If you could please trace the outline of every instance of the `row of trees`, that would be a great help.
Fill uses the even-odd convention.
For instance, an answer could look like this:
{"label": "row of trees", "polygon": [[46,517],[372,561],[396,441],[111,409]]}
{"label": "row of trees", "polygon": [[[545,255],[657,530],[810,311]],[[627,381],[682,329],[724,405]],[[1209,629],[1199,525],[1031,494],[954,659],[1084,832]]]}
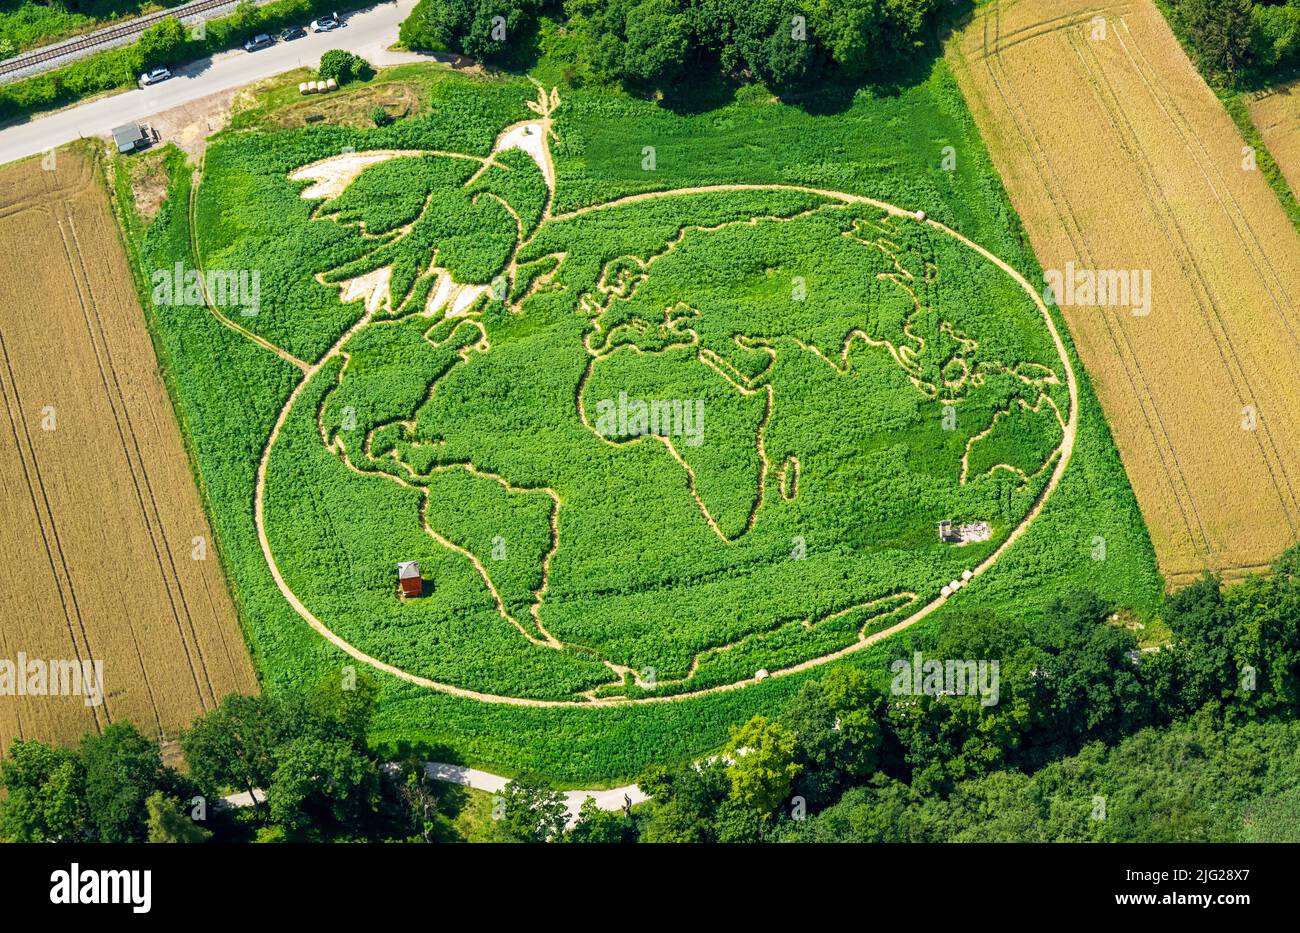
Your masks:
{"label": "row of trees", "polygon": [[[1253,765],[1271,760],[1260,744],[1293,749],[1296,735],[1289,723],[1300,711],[1300,553],[1299,547],[1280,558],[1269,577],[1255,577],[1227,589],[1210,576],[1167,599],[1163,614],[1173,640],[1159,651],[1139,652],[1133,632],[1111,622],[1110,606],[1085,593],[1054,604],[1042,624],[987,617],[950,621],[931,643],[900,644],[899,656],[1000,659],[999,701],[985,706],[978,695],[896,696],[859,670],[842,666],[804,687],[774,722],[758,716],[737,730],[721,757],[673,769],[653,769],[641,781],[654,800],[641,837],[653,841],[746,841],[777,838],[949,838],[967,829],[975,839],[992,802],[1020,795],[1035,802],[1022,836],[1000,823],[1005,838],[1200,838],[1187,825],[1167,826],[1180,801],[1165,794],[1146,808],[1126,806],[1124,823],[1101,826],[1107,799],[1133,802],[1133,788],[1151,780],[1150,771],[1172,776],[1180,767],[1176,753],[1209,735],[1218,751],[1197,745],[1199,757],[1228,763],[1250,753]],[[1214,779],[1201,782],[1198,817],[1205,838],[1245,838],[1247,813],[1268,811],[1272,836],[1300,833],[1294,798],[1278,798],[1282,771],[1300,766],[1293,760],[1244,785],[1212,821]],[[1132,751],[1150,747],[1169,754],[1153,763]],[[954,812],[964,816],[946,831],[935,830]],[[830,805],[825,814],[805,826],[804,818]],[[1071,807],[1058,812],[1053,803],[1067,800]]]}
{"label": "row of trees", "polygon": [[857,78],[894,66],[924,45],[927,24],[939,0],[621,0],[567,0],[547,6],[546,0],[421,0],[401,28],[401,41],[413,49],[456,52],[495,64],[520,66],[535,47],[541,16],[549,20],[542,42],[543,50],[567,63],[568,76],[574,83],[619,84],[640,91],[661,90],[708,67],[731,75],[760,81],[775,89],[788,89],[832,74]]}
{"label": "row of trees", "polygon": [[[1140,653],[1133,632],[1113,623],[1109,607],[1086,593],[1055,603],[1041,624],[985,617],[950,623],[933,639],[899,645],[899,656],[1000,660],[998,694],[899,694],[854,667],[840,666],[797,692],[775,720],[758,715],[733,730],[725,750],[701,762],[649,769],[638,782],[653,800],[644,813],[604,812],[588,801],[568,830],[564,797],[539,781],[519,778],[494,799],[487,838],[497,841],[680,842],[783,840],[1108,839],[1113,840],[1300,839],[1300,761],[1294,754],[1300,730],[1300,547],[1281,557],[1268,577],[1253,577],[1227,590],[1210,576],[1167,599],[1163,614],[1173,639],[1159,651]],[[115,724],[70,750],[19,740],[0,766],[0,836],[13,841],[199,841],[216,838],[435,840],[457,838],[449,823],[457,790],[429,780],[418,760],[384,765],[367,743],[377,690],[372,682],[344,680],[305,694],[230,696],[181,735],[187,773],[165,766],[157,745],[128,724]],[[266,792],[241,822],[216,796],[231,789]]]}
{"label": "row of trees", "polygon": [[[128,723],[115,723],[70,749],[33,741],[14,741],[0,768],[0,782],[8,796],[0,805],[0,837],[14,841],[140,842],[247,838],[254,832],[259,839],[381,839],[436,838],[448,831],[439,805],[447,790],[428,781],[418,763],[384,766],[366,743],[376,692],[374,684],[362,679],[349,689],[340,681],[308,693],[226,697],[219,707],[199,718],[179,739],[188,768],[185,773],[164,764],[159,745]],[[232,791],[258,792],[255,805],[244,812],[225,804],[220,795]]]}
{"label": "row of trees", "polygon": [[1218,80],[1231,87],[1253,82],[1266,82],[1279,71],[1294,69],[1300,62],[1300,0],[1168,0],[1173,24],[1190,46],[1202,69]]}
{"label": "row of trees", "polygon": [[883,773],[847,791],[836,803],[804,821],[784,820],[768,836],[783,841],[826,842],[1098,841],[1117,842],[1300,841],[1300,723],[1275,721],[1227,727],[1206,713],[1172,726],[1146,728],[1112,748],[1097,742],[1032,774],[1005,769],[959,782],[948,795],[927,794]]}
{"label": "row of trees", "polygon": [[[417,757],[386,764],[367,743],[377,690],[374,682],[349,677],[309,692],[226,697],[218,707],[199,718],[178,740],[187,766],[184,772],[164,764],[159,745],[128,723],[115,723],[70,749],[35,741],[14,741],[0,767],[0,783],[7,795],[0,803],[0,839],[21,842],[386,841],[455,841],[462,837],[452,822],[468,801],[458,786],[431,780]],[[634,825],[628,813],[600,811],[589,799],[571,828],[564,795],[530,777],[521,777],[488,801],[488,817],[476,834],[487,842],[616,842],[635,837]],[[243,806],[230,806],[221,795],[242,792],[247,795]]]}

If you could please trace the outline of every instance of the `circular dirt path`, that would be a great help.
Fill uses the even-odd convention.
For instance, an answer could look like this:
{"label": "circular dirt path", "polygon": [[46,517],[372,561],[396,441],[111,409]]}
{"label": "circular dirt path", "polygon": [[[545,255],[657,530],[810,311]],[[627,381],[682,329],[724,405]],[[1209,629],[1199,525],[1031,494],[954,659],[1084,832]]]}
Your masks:
{"label": "circular dirt path", "polygon": [[[636,698],[610,697],[567,700],[545,700],[485,693],[415,675],[371,656],[339,636],[309,610],[287,584],[279,568],[267,536],[264,504],[267,471],[273,447],[297,399],[316,372],[339,354],[352,335],[370,322],[375,311],[369,310],[319,360],[307,366],[256,336],[239,329],[244,335],[303,368],[304,375],[283,406],[264,447],[256,475],[255,522],[260,547],[278,589],[291,607],[312,629],[355,660],[407,682],[447,694],[488,703],[530,707],[595,707],[674,702],[740,689],[761,682],[758,677],[677,694]],[[560,219],[663,197],[732,191],[785,190],[821,196],[842,203],[868,205],[896,217],[924,224],[958,241],[995,265],[1022,287],[1039,311],[1065,370],[1070,406],[1053,473],[1031,509],[1000,545],[971,570],[970,584],[995,564],[1028,529],[1058,485],[1071,460],[1076,438],[1079,402],[1077,378],[1060,333],[1040,295],[1017,270],[975,242],[940,222],[876,199],[804,186],[780,184],[760,185],[737,184],[693,187],[634,195],[553,217]],[[769,672],[768,677],[784,677],[827,664],[864,649],[913,626],[945,605],[953,594],[941,594],[904,619],[835,652]],[[551,218],[549,202],[542,223]],[[232,324],[211,309],[223,324]]]}

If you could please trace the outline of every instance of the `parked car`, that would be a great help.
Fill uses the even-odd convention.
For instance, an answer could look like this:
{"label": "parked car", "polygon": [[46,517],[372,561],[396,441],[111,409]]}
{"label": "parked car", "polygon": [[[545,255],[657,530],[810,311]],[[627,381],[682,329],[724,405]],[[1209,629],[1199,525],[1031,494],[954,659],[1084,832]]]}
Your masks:
{"label": "parked car", "polygon": [[297,26],[292,26],[282,31],[278,37],[280,41],[291,41],[306,36],[306,31],[303,27]]}
{"label": "parked car", "polygon": [[153,85],[171,78],[172,74],[169,69],[160,67],[145,73],[140,76],[139,82],[142,87]]}
{"label": "parked car", "polygon": [[310,27],[313,32],[325,32],[340,28],[341,24],[336,13],[332,13],[311,22]]}
{"label": "parked car", "polygon": [[243,44],[246,52],[251,52],[274,45],[274,40],[269,34],[259,34]]}

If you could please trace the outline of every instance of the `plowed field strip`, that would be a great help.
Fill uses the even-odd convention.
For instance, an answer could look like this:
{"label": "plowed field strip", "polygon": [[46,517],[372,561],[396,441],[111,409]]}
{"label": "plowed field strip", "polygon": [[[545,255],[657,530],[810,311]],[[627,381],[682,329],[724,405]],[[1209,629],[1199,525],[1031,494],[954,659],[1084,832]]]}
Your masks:
{"label": "plowed field strip", "polygon": [[[23,413],[23,403],[6,342],[0,334],[0,355],[3,359],[5,374],[9,389],[4,392],[10,429],[22,467],[28,495],[40,528],[43,548],[63,609],[73,656],[79,663],[94,658],[65,556],[33,446]],[[95,709],[95,728],[102,732],[99,711]],[[108,706],[104,704],[104,721],[111,723]]]}
{"label": "plowed field strip", "polygon": [[[1076,36],[1069,36],[1067,40],[1081,63],[1087,79],[1098,101],[1107,112],[1124,148],[1133,158],[1149,201],[1163,217],[1163,230],[1172,230],[1175,237],[1166,236],[1190,284],[1203,320],[1210,323],[1216,351],[1240,402],[1254,404],[1257,398],[1246,369],[1238,355],[1227,327],[1222,309],[1212,293],[1192,247],[1185,227],[1171,206],[1134,124],[1125,110],[1123,101],[1106,72],[1093,54],[1090,61],[1084,56]],[[1250,432],[1279,500],[1285,500],[1282,485],[1286,483],[1294,510],[1296,501],[1287,479],[1267,422],[1261,422],[1257,430]],[[1284,515],[1293,536],[1297,530],[1292,514],[1284,510]],[[1280,471],[1285,476],[1281,484],[1277,478]],[[1212,191],[1214,186],[1206,174],[1206,180]]]}
{"label": "plowed field strip", "polygon": [[[205,709],[215,705],[215,690],[198,649],[198,637],[172,553],[166,542],[165,530],[150,478],[150,465],[143,455],[109,345],[97,302],[89,291],[89,275],[73,218],[69,214],[67,233],[71,238],[79,264],[82,283],[86,283],[86,291],[79,290],[83,313],[107,400],[113,413],[118,435],[129,464],[133,489],[145,520],[146,528],[186,659],[201,705]],[[195,659],[196,654],[208,692],[205,698]]]}
{"label": "plowed field strip", "polygon": [[[1064,222],[1062,226],[1077,256],[1090,267],[1094,265],[1082,227],[1067,200],[1057,195],[1062,189],[1053,160],[1031,123],[1022,117],[1026,112],[1011,83],[1001,79],[999,73],[1003,67],[999,36],[1001,7],[996,5],[983,22],[983,58],[989,79],[999,96],[1022,145],[1035,154],[1030,163],[1055,212]],[[1212,546],[1166,427],[1125,333],[1104,315],[1105,330],[1123,374],[1138,402],[1145,423],[1156,444],[1156,451],[1189,539],[1195,542],[1202,553],[1210,554]],[[994,31],[990,37],[990,20]]]}
{"label": "plowed field strip", "polygon": [[[98,323],[98,314],[93,296],[89,293],[88,276],[79,244],[69,243],[71,216],[65,216],[59,223],[59,232],[64,251],[70,266],[80,266],[73,273],[81,315],[86,327],[88,345],[92,350],[104,396],[110,410],[120,449],[127,462],[132,491],[143,516],[152,547],[155,561],[161,570],[162,560],[140,484],[140,477],[147,474],[136,447],[137,459],[133,459],[123,428],[125,402],[118,386],[116,398],[105,369],[105,350],[102,330],[97,334],[92,318]],[[128,625],[136,655],[140,658],[143,681],[160,733],[164,729],[158,715],[158,701],[133,627]],[[179,631],[181,627],[170,582],[163,579],[170,610]],[[191,675],[195,677],[195,686],[198,691],[198,683],[183,632],[181,640]]]}

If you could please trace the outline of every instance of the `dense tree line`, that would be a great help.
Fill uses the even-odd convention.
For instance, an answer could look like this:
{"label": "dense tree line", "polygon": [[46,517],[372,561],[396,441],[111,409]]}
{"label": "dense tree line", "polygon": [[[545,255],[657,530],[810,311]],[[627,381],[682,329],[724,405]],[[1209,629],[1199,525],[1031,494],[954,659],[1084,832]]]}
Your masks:
{"label": "dense tree line", "polygon": [[[68,749],[37,741],[15,741],[0,766],[0,840],[19,842],[302,842],[322,841],[447,842],[464,838],[453,821],[469,801],[463,788],[427,777],[423,761],[414,756],[388,763],[367,743],[377,692],[374,682],[349,676],[311,691],[228,697],[179,736],[184,769],[165,764],[159,744],[128,723],[115,723]],[[600,811],[589,799],[570,828],[565,797],[535,777],[521,776],[487,800],[476,842],[621,842],[636,836],[630,813]],[[223,797],[243,793],[244,801],[232,806]]]}
{"label": "dense tree line", "polygon": [[805,821],[781,820],[768,835],[780,841],[832,842],[1055,841],[1165,842],[1300,840],[1300,724],[1280,720],[1228,728],[1207,713],[1164,728],[1147,728],[1111,747],[1092,742],[1077,753],[1029,774],[1014,770],[997,771],[959,782],[948,795],[927,794],[883,773],[847,791],[836,803]]}
{"label": "dense tree line", "polygon": [[493,64],[520,65],[537,39],[540,18],[548,20],[542,49],[567,63],[566,74],[574,84],[619,84],[640,91],[663,90],[686,77],[707,70],[758,81],[780,91],[829,76],[861,77],[896,65],[924,45],[927,26],[939,0],[654,0],[566,0],[562,4],[543,0],[420,0],[401,30],[401,41],[413,49],[458,52]]}
{"label": "dense tree line", "polygon": [[859,670],[843,666],[806,685],[774,722],[758,717],[733,732],[731,744],[715,759],[671,769],[654,768],[641,781],[653,798],[640,838],[657,841],[1044,839],[1166,840],[1295,838],[1300,832],[1300,797],[1293,791],[1300,768],[1300,617],[1300,553],[1297,547],[1278,560],[1271,573],[1226,588],[1211,575],[1169,597],[1162,613],[1173,639],[1158,650],[1140,652],[1133,632],[1115,623],[1109,606],[1085,593],[1056,602],[1042,625],[989,617],[951,621],[931,643],[899,646],[901,657],[917,649],[934,658],[1000,658],[999,702],[984,706],[977,695],[897,695]]}
{"label": "dense tree line", "polygon": [[[443,801],[450,788],[428,779],[418,761],[383,764],[367,743],[376,692],[373,682],[348,678],[302,693],[229,697],[183,732],[179,742],[186,764],[184,772],[165,764],[158,744],[127,723],[115,723],[70,749],[35,741],[14,741],[0,768],[0,782],[8,796],[0,805],[0,837],[11,841],[178,842],[257,840],[433,840],[450,835]],[[255,806],[243,808],[226,805],[222,795],[257,790]]]}
{"label": "dense tree line", "polygon": [[1201,68],[1214,78],[1229,86],[1265,81],[1276,72],[1291,70],[1300,65],[1300,0],[1166,0],[1164,5],[1175,29],[1190,47]]}

